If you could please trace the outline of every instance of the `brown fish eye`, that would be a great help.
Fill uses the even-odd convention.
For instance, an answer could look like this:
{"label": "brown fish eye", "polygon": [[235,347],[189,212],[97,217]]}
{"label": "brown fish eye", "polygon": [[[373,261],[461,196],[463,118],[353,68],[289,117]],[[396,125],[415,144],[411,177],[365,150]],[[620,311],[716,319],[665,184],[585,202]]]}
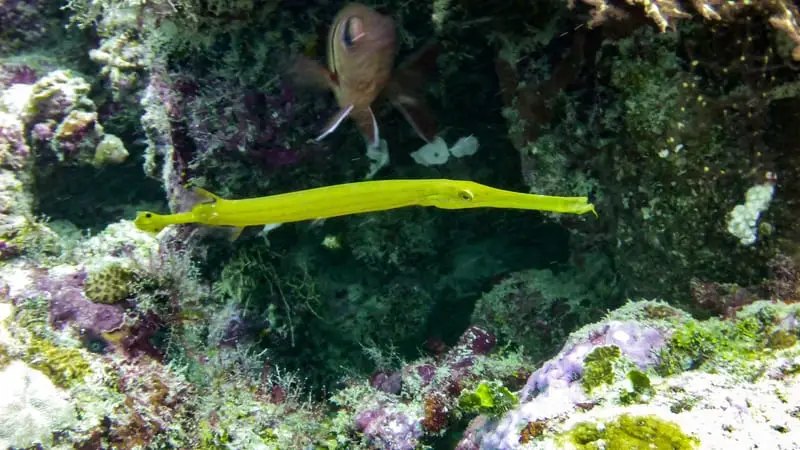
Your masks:
{"label": "brown fish eye", "polygon": [[468,190],[461,190],[458,195],[462,200],[467,201],[471,201],[474,197],[472,193]]}

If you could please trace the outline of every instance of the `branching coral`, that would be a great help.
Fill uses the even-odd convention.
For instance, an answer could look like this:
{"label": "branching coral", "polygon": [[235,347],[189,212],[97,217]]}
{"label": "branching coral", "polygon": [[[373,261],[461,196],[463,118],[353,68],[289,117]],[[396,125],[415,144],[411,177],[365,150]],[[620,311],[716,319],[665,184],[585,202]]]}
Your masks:
{"label": "branching coral", "polygon": [[[592,17],[588,24],[591,28],[606,22],[629,18],[632,10],[641,10],[663,32],[678,20],[690,18],[694,15],[699,15],[708,21],[734,22],[744,17],[757,16],[766,17],[773,28],[785,34],[796,45],[791,53],[794,60],[800,61],[800,10],[795,2],[788,0],[729,1],[719,0],[624,0],[580,0],[592,8]],[[568,0],[569,7],[575,7],[577,0]]]}

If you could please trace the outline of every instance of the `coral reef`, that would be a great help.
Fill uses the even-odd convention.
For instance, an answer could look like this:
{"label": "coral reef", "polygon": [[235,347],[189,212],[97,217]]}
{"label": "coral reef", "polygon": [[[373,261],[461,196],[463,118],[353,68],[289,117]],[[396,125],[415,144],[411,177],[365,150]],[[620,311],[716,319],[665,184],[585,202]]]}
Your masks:
{"label": "coral reef", "polygon": [[[558,355],[531,375],[521,392],[519,406],[498,419],[473,421],[458,448],[517,448],[523,439],[528,448],[595,448],[599,439],[619,443],[627,448],[700,448],[730,445],[756,445],[758,440],[768,439],[778,448],[791,448],[797,432],[788,423],[793,421],[793,403],[798,383],[796,367],[799,348],[795,339],[775,347],[769,336],[776,333],[797,336],[797,306],[761,301],[745,307],[735,319],[724,321],[716,319],[700,322],[662,302],[640,301],[630,303],[608,315],[605,320],[576,331]],[[536,424],[534,434],[529,424]]]}
{"label": "coral reef", "polygon": [[[600,243],[601,228],[608,232],[609,253],[630,297],[662,296],[689,304],[689,280],[693,277],[750,285],[762,278],[769,260],[780,250],[775,241],[793,240],[796,233],[790,204],[772,199],[781,197],[779,185],[785,183],[784,193],[794,190],[794,164],[782,162],[785,144],[778,144],[776,137],[786,132],[774,118],[797,101],[793,58],[783,51],[766,17],[786,16],[787,24],[795,23],[796,7],[788,2],[756,2],[731,5],[696,3],[699,12],[721,15],[722,19],[673,21],[669,11],[684,13],[676,2],[583,2],[594,7],[593,30],[580,27],[559,37],[506,34],[498,47],[495,68],[501,84],[511,140],[520,153],[524,180],[534,191],[547,193],[568,191],[582,195],[593,193],[606,214],[597,226],[581,226],[581,237],[573,244],[576,251],[595,250]],[[661,33],[643,25],[644,14],[664,14],[672,28]],[[572,12],[561,12],[540,28],[550,29]]]}
{"label": "coral reef", "polygon": [[[313,141],[336,108],[331,95],[302,91],[286,70],[298,54],[322,60],[327,28],[341,5],[315,2],[71,0],[63,9],[29,0],[0,1],[0,373],[0,447],[26,448],[478,449],[549,448],[731,448],[769,443],[789,449],[798,439],[800,253],[798,127],[798,6],[789,1],[552,0],[539,2],[384,2],[379,7],[396,22],[400,62],[434,36],[441,46],[436,83],[421,83],[442,127],[433,147],[425,147],[388,104],[376,102],[373,109],[390,163],[375,175],[361,136],[349,126],[320,142]],[[130,220],[138,209],[181,212],[200,200],[187,183],[236,199],[359,180],[366,177],[468,179],[516,191],[592,197],[598,218],[501,210],[439,211],[413,208],[237,232],[192,225],[171,226],[157,235],[140,232]],[[468,158],[423,158],[446,142],[481,142]],[[345,36],[368,25],[354,20],[347,24]]]}
{"label": "coral reef", "polygon": [[36,157],[40,166],[51,167],[47,165],[48,159],[54,159],[63,164],[94,164],[100,166],[108,164],[119,164],[129,155],[121,140],[113,135],[106,135],[99,121],[96,104],[88,97],[90,86],[88,82],[76,74],[65,71],[54,71],[41,78],[32,86],[29,99],[22,112],[22,119],[32,131],[32,139],[35,145]]}
{"label": "coral reef", "polygon": [[554,274],[552,270],[533,270],[514,273],[501,281],[478,300],[472,314],[472,323],[486,327],[502,339],[523,346],[528,354],[538,361],[548,358],[561,346],[568,335],[576,328],[601,317],[604,311],[599,306],[607,307],[613,305],[615,289],[602,258],[597,258],[595,262],[586,265],[581,269],[567,266],[566,270]]}
{"label": "coral reef", "polygon": [[88,275],[84,282],[84,290],[88,298],[94,302],[98,303],[111,304],[120,302],[126,299],[131,295],[132,289],[136,276],[134,272],[118,264],[109,264],[101,269]]}

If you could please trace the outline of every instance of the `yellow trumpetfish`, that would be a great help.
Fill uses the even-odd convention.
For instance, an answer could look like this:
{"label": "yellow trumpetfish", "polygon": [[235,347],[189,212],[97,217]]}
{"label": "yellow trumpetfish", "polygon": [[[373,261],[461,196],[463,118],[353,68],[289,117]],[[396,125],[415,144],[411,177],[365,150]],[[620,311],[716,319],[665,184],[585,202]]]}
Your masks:
{"label": "yellow trumpetfish", "polygon": [[190,211],[166,215],[149,212],[138,212],[134,222],[138,229],[149,232],[159,232],[168,225],[194,223],[207,225],[241,228],[252,226],[320,219],[413,206],[432,206],[444,209],[462,209],[483,207],[534,210],[579,214],[590,212],[597,214],[593,204],[589,203],[587,197],[559,197],[520,193],[503,190],[468,181],[441,179],[424,179],[420,180],[390,180],[357,182],[310,189],[263,197],[234,200],[222,198],[200,188],[194,188],[195,192],[206,200],[195,205]]}

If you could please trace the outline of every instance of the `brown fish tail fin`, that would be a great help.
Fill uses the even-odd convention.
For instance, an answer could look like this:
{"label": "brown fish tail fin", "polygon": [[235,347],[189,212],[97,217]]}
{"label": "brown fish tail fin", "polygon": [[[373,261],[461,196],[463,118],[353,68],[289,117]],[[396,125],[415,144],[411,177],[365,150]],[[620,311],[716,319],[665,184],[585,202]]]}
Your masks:
{"label": "brown fish tail fin", "polygon": [[355,106],[351,104],[346,107],[341,109],[333,116],[329,120],[323,130],[322,133],[315,138],[315,141],[319,142],[320,141],[337,129],[340,124],[353,112],[354,107]]}

